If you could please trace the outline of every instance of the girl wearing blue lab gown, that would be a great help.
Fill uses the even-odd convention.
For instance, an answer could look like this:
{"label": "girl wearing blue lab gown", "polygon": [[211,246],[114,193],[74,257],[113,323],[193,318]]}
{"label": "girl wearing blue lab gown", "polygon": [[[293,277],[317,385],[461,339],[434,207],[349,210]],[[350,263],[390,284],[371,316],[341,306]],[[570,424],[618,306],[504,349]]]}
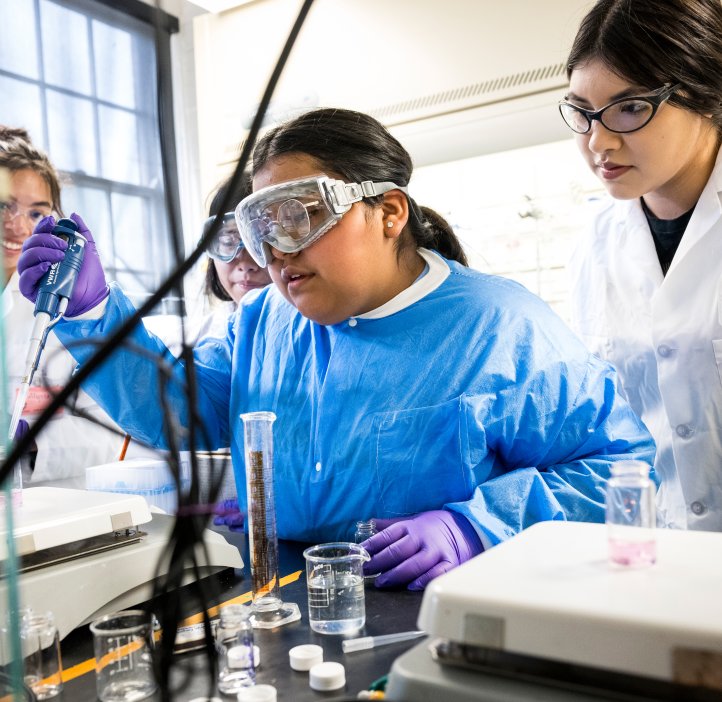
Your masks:
{"label": "girl wearing blue lab gown", "polygon": [[[547,305],[516,282],[471,270],[457,262],[458,244],[441,218],[418,206],[407,192],[412,162],[403,147],[376,120],[353,111],[315,110],[267,132],[254,153],[254,193],[240,203],[235,213],[247,250],[270,271],[275,284],[245,296],[229,322],[225,339],[209,339],[195,348],[200,412],[213,448],[231,444],[241,508],[245,503],[241,412],[274,411],[274,479],[279,537],[309,542],[351,540],[355,520],[375,516],[383,528],[372,543],[372,565],[384,572],[376,584],[422,587],[433,577],[541,520],[604,521],[604,490],[612,461],[627,459],[654,461],[654,445],[646,428],[617,393],[614,368],[591,354]],[[156,395],[156,369],[150,360],[120,349],[84,386],[128,433],[150,443],[163,444],[163,418]],[[65,344],[106,335],[135,311],[121,289],[111,285],[107,298],[77,319],[60,322],[55,331]],[[165,350],[161,342],[139,327],[131,337],[144,348]],[[186,402],[179,388],[170,388],[181,423],[187,422]],[[80,364],[92,353],[92,348],[71,347]]]}

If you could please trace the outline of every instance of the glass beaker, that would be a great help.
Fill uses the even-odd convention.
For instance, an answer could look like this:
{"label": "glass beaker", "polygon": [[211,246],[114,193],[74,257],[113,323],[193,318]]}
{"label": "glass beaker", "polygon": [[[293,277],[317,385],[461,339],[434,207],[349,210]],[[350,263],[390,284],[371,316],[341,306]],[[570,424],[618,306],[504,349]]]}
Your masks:
{"label": "glass beaker", "polygon": [[60,650],[59,635],[51,612],[37,613],[25,608],[21,613],[20,635],[23,659],[24,682],[33,690],[38,700],[44,700],[49,699],[59,694],[62,688],[62,666]]}
{"label": "glass beaker", "polygon": [[368,552],[358,544],[343,542],[316,545],[306,549],[303,554],[306,560],[309,623],[312,630],[324,634],[346,634],[360,629],[365,623],[365,602],[363,564],[370,559]]}
{"label": "glass beaker", "polygon": [[609,562],[615,566],[640,567],[651,565],[656,562],[656,540],[655,533],[656,519],[655,486],[649,477],[649,465],[641,461],[631,460],[614,462],[611,467],[612,476],[608,482],[606,494],[606,519],[608,534]]}
{"label": "glass beaker", "polygon": [[151,653],[153,647],[152,622],[149,614],[141,610],[126,610],[103,616],[90,624],[90,628],[94,638],[94,648],[96,664],[96,681],[98,698],[103,702],[132,702],[143,699],[154,693],[157,687],[153,672]]}
{"label": "glass beaker", "polygon": [[272,426],[277,416],[271,412],[254,412],[240,415],[244,428],[244,449],[247,493],[248,525],[252,583],[252,623],[255,628],[271,628],[299,620],[301,616],[298,604],[282,602],[280,590],[273,476],[273,441]]}

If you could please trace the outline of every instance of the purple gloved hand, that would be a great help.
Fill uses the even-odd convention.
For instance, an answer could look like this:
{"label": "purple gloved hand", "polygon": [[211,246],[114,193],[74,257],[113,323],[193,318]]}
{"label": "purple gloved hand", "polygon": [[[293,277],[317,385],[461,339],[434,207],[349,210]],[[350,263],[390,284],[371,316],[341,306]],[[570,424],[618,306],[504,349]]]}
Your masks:
{"label": "purple gloved hand", "polygon": [[242,532],[244,527],[245,515],[240,511],[237,499],[229,499],[221,502],[216,505],[215,512],[216,516],[213,521],[214,525],[219,526],[227,526],[231,531],[238,532]]}
{"label": "purple gloved hand", "polygon": [[[67,244],[64,240],[51,234],[52,230],[56,223],[51,215],[40,221],[33,234],[24,242],[17,266],[19,276],[19,288],[24,297],[32,302],[36,301],[40,281],[51,265],[63,259]],[[84,313],[94,307],[108,296],[109,290],[93,237],[81,217],[73,212],[70,218],[78,224],[80,233],[87,239],[83,262],[65,313],[65,317],[74,317]]]}
{"label": "purple gloved hand", "polygon": [[23,419],[19,419],[15,432],[14,441],[17,442],[21,440],[29,430],[29,425],[27,421]]}
{"label": "purple gloved hand", "polygon": [[483,546],[475,530],[466,518],[454,512],[443,510],[423,512],[405,520],[376,520],[377,527],[383,529],[362,544],[373,558],[364,565],[364,574],[382,573],[374,580],[377,587],[407,586],[408,590],[423,590],[432,579],[457,566],[483,551]]}

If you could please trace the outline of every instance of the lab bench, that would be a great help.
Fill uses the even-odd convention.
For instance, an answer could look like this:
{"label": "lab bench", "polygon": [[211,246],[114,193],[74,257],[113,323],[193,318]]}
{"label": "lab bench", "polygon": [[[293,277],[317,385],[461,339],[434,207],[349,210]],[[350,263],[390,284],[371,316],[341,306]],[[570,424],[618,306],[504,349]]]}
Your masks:
{"label": "lab bench", "polygon": [[[276,686],[279,701],[303,702],[307,701],[353,699],[357,694],[388,673],[394,660],[416,644],[418,640],[395,643],[376,649],[344,654],[341,647],[343,636],[317,634],[309,628],[306,592],[305,562],[301,553],[308,544],[280,541],[279,546],[280,575],[288,581],[281,589],[282,600],[298,603],[302,614],[301,620],[272,630],[254,630],[254,639],[260,650],[260,665],[257,671],[257,682]],[[365,588],[366,624],[358,636],[387,634],[417,629],[416,621],[423,594],[400,590],[378,590],[370,583]],[[93,658],[92,636],[87,625],[73,631],[62,641],[61,648],[67,678],[58,702],[80,702],[96,700],[95,675],[91,662]],[[346,687],[333,692],[316,692],[309,687],[309,674],[290,669],[288,651],[295,646],[309,643],[320,645],[324,651],[324,661],[335,661],[344,664],[346,675]],[[187,685],[173,696],[174,702],[187,702],[213,694],[223,700],[234,700],[235,696],[224,696],[217,692],[215,682],[211,689],[204,651],[193,651],[177,655],[171,679],[175,684],[187,677]],[[240,550],[244,564],[243,571],[227,569],[208,578],[214,578],[219,598],[208,603],[209,607],[221,604],[251,591],[247,536],[223,530],[223,535]],[[195,615],[199,610],[191,605],[185,616]],[[161,699],[157,694],[146,699],[151,701]]]}

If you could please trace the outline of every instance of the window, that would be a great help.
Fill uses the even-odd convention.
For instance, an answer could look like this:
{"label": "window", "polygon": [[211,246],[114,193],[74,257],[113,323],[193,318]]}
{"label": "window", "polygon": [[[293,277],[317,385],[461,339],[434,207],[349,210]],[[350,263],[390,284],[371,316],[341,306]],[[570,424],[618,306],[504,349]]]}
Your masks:
{"label": "window", "polygon": [[563,319],[569,321],[569,289],[566,266],[576,239],[591,224],[593,202],[605,196],[604,188],[583,161],[573,139],[417,168],[410,184],[411,194],[418,203],[433,208],[447,219],[462,243],[471,267],[516,280],[550,304]]}
{"label": "window", "polygon": [[[155,29],[151,19],[154,8],[133,0],[113,4],[95,0],[15,0],[0,3],[0,24],[3,28],[3,40],[0,44],[0,123],[27,129],[35,143],[46,150],[64,179],[63,206],[67,214],[75,210],[84,217],[95,237],[108,278],[117,281],[138,305],[156,288],[172,266],[173,260],[165,208],[158,119]],[[175,20],[164,13],[165,39],[178,28]],[[159,51],[169,51],[169,45],[159,44]]]}

